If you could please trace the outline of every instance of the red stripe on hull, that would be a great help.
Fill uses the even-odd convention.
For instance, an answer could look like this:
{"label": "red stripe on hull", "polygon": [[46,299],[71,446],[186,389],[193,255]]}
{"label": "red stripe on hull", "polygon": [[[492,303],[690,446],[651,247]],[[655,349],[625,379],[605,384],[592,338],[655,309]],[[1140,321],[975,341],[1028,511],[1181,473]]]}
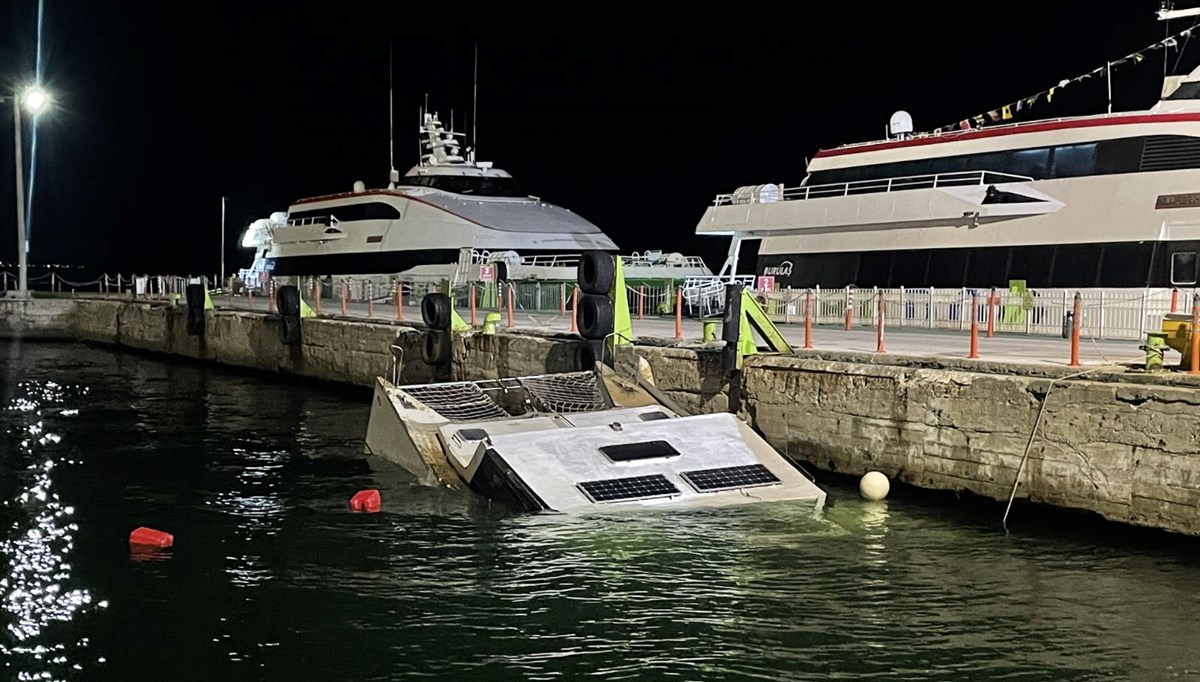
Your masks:
{"label": "red stripe on hull", "polygon": [[1020,134],[1119,125],[1155,123],[1200,122],[1200,113],[1177,113],[1173,114],[1152,114],[1116,116],[1111,118],[1091,118],[1022,124],[1016,126],[947,133],[939,136],[874,143],[853,147],[846,147],[819,151],[814,158],[826,158],[893,149],[914,147],[958,141],[974,140]]}

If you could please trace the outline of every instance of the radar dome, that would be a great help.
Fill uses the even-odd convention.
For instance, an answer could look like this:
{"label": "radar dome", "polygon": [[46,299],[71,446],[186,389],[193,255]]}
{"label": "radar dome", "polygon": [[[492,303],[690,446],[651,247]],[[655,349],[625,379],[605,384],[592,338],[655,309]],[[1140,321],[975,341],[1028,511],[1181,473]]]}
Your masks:
{"label": "radar dome", "polygon": [[911,115],[905,111],[897,111],[891,117],[889,124],[889,135],[899,137],[905,137],[912,134],[914,130],[914,124]]}

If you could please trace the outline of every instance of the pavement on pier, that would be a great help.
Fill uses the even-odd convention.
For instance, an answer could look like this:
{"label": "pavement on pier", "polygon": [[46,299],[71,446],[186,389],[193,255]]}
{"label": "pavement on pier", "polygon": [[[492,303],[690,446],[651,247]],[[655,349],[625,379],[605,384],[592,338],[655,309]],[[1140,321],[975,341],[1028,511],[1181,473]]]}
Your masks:
{"label": "pavement on pier", "polygon": [[[979,342],[980,360],[988,362],[1066,367],[1070,361],[1070,340],[1059,337],[1052,337],[1000,334],[988,339],[981,328]],[[926,330],[907,328],[885,328],[885,350],[888,355],[966,360],[969,354],[969,335],[968,331]],[[874,354],[878,347],[875,327],[856,327],[847,333],[842,326],[822,326],[813,328],[813,350]],[[1082,364],[1091,367],[1142,362],[1144,355],[1136,341],[1101,341],[1084,337],[1081,343],[1080,358]],[[568,333],[572,322],[569,314],[518,311],[514,316],[514,328]],[[634,336],[674,340],[676,323],[673,317],[647,317],[642,320],[633,319]],[[236,309],[267,312],[267,299],[235,297],[231,306]],[[803,345],[804,329],[802,324],[778,325],[786,339],[797,348]],[[698,340],[702,335],[702,323],[696,319],[684,318],[682,325],[683,339]],[[374,306],[374,319],[384,322],[396,321],[395,305],[381,303]],[[364,303],[352,303],[347,305],[347,318],[368,319],[368,306]],[[341,315],[340,301],[322,301],[322,317]],[[406,305],[403,310],[404,320],[421,323],[420,306]],[[219,308],[230,308],[230,300],[224,296],[214,296],[214,304]],[[1170,350],[1166,359],[1168,364],[1179,362],[1179,354]],[[477,320],[481,325],[485,310],[477,311]],[[506,329],[507,317],[503,315],[501,327]],[[467,311],[460,311],[464,318],[469,317]]]}

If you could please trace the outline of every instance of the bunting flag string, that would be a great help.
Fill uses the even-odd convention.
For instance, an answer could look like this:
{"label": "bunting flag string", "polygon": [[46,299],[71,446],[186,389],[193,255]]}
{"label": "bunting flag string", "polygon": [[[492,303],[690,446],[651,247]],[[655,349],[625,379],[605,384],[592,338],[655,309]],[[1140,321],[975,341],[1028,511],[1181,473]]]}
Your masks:
{"label": "bunting flag string", "polygon": [[985,126],[988,122],[995,123],[1011,120],[1018,115],[1030,110],[1042,100],[1050,104],[1059,91],[1073,84],[1095,76],[1111,77],[1111,69],[1128,63],[1139,64],[1146,59],[1146,54],[1160,50],[1179,49],[1179,38],[1189,39],[1195,29],[1200,28],[1200,22],[1192,26],[1153,44],[1074,78],[1061,80],[1054,86],[1030,96],[1022,98],[986,113],[968,117],[954,123],[935,129],[933,134],[961,131]]}

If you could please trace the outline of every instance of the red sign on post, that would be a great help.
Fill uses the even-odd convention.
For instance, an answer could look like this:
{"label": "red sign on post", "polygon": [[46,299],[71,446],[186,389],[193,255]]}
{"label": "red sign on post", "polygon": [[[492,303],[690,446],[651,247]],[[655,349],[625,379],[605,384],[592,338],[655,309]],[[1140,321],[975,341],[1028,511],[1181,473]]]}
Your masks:
{"label": "red sign on post", "polygon": [[481,265],[479,277],[482,282],[491,282],[495,280],[495,270],[493,265]]}
{"label": "red sign on post", "polygon": [[775,276],[762,275],[757,277],[757,280],[755,289],[760,292],[766,292],[773,291],[775,287]]}

